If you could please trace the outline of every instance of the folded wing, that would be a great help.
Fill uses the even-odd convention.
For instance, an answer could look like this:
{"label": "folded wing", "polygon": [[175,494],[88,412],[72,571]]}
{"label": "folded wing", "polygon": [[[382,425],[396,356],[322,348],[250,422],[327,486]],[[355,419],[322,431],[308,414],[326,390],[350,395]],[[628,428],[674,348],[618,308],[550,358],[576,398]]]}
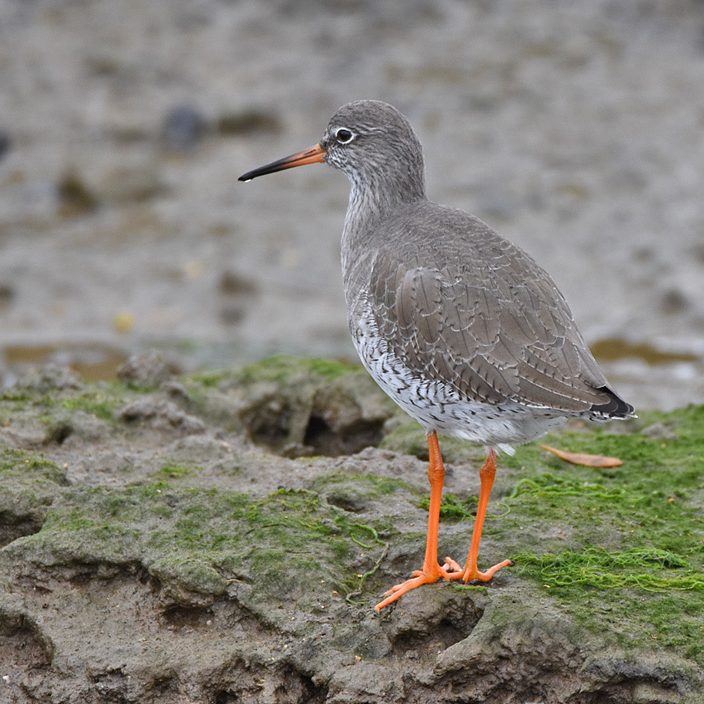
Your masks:
{"label": "folded wing", "polygon": [[570,413],[618,417],[630,414],[633,409],[608,388],[606,380],[579,332],[567,303],[550,278],[527,254],[488,229],[478,231],[464,249],[435,256],[431,249],[411,259],[389,250],[381,250],[375,259],[372,275],[371,305],[381,335],[390,341],[406,366],[420,371],[426,379],[448,384],[465,398],[496,405],[507,401]]}

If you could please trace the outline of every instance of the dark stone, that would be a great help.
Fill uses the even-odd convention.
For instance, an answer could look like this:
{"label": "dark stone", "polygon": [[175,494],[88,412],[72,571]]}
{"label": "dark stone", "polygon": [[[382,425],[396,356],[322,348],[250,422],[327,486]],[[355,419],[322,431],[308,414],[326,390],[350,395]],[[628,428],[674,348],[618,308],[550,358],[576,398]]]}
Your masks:
{"label": "dark stone", "polygon": [[664,313],[669,314],[675,314],[684,312],[691,304],[683,292],[675,288],[671,288],[664,293],[661,299],[661,308]]}
{"label": "dark stone", "polygon": [[62,214],[69,216],[82,215],[96,210],[99,204],[98,199],[92,189],[87,186],[79,174],[72,170],[67,170],[62,176],[57,185],[57,193],[60,203]]}
{"label": "dark stone", "polygon": [[146,352],[133,355],[117,370],[117,376],[123,382],[143,387],[157,387],[182,371],[174,361],[167,359],[157,351],[151,350]]}
{"label": "dark stone", "polygon": [[0,310],[8,306],[10,302],[11,302],[15,295],[15,290],[11,285],[0,282]]}
{"label": "dark stone", "polygon": [[220,116],[217,122],[217,129],[220,134],[226,136],[233,136],[246,135],[259,132],[262,133],[280,133],[282,128],[281,122],[278,116],[262,110],[253,108],[236,112],[226,113]]}
{"label": "dark stone", "polygon": [[162,127],[162,140],[167,148],[177,151],[186,151],[196,146],[203,138],[207,130],[207,119],[195,108],[186,104],[172,108],[166,115]]}
{"label": "dark stone", "polygon": [[0,159],[1,161],[9,151],[11,147],[12,142],[10,137],[8,133],[0,129]]}
{"label": "dark stone", "polygon": [[221,275],[218,285],[219,291],[224,294],[235,296],[254,293],[257,289],[255,282],[236,272],[225,270]]}
{"label": "dark stone", "polygon": [[16,388],[44,393],[56,390],[81,389],[82,385],[77,375],[69,368],[54,364],[49,364],[45,366],[31,369],[21,376],[16,383]]}

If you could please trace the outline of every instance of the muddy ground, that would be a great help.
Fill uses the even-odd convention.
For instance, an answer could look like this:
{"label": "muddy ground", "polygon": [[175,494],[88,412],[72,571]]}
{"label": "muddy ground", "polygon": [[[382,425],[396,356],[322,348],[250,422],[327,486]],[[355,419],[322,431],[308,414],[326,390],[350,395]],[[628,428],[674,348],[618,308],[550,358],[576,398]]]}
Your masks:
{"label": "muddy ground", "polygon": [[131,351],[157,346],[170,352],[186,369],[219,367],[280,352],[353,358],[346,329],[338,261],[339,237],[347,196],[346,179],[323,166],[277,175],[246,185],[235,183],[243,171],[316,142],[330,114],[342,103],[364,96],[389,100],[410,116],[425,146],[430,196],[476,213],[533,254],[555,277],[616,386],[639,408],[671,408],[704,399],[704,231],[703,190],[704,5],[696,0],[553,2],[539,0],[474,2],[416,0],[401,3],[304,1],[70,0],[60,2],[0,0],[0,372],[8,384],[30,363],[70,363],[92,378],[110,376]]}
{"label": "muddy ground", "polygon": [[[696,0],[557,2],[403,2],[111,0],[0,0],[0,387],[0,702],[50,704],[137,703],[216,704],[322,703],[671,704],[704,702],[703,408],[704,392],[704,235],[703,184],[704,5]],[[639,419],[598,429],[577,425],[549,441],[566,449],[620,456],[622,470],[588,470],[563,465],[531,444],[502,459],[482,545],[483,565],[509,557],[516,563],[485,588],[438,584],[413,593],[378,617],[372,610],[384,590],[419,566],[424,538],[426,487],[424,440],[419,428],[399,414],[356,366],[323,360],[270,359],[239,370],[234,364],[277,352],[352,359],[339,277],[339,237],[347,196],[345,179],[322,165],[237,185],[242,171],[314,143],[339,104],[362,97],[386,99],[409,115],[425,146],[429,194],[436,200],[473,211],[530,252],[554,275],[616,388],[639,408]],[[478,486],[479,449],[443,440],[448,469],[440,548],[460,561],[466,553]],[[115,374],[132,353],[156,347],[165,355],[140,357]]]}
{"label": "muddy ground", "polygon": [[[436,584],[410,594],[378,616],[372,610],[384,590],[420,565],[427,494],[424,438],[419,428],[398,413],[360,368],[335,362],[277,357],[237,370],[176,377],[161,357],[150,355],[131,361],[114,383],[87,384],[58,367],[32,372],[0,397],[0,699],[19,704],[154,703],[261,704],[358,703],[646,704],[701,703],[704,690],[704,561],[702,550],[704,407],[694,406],[671,413],[644,413],[639,419],[596,429],[579,424],[548,441],[564,448],[620,456],[621,469],[597,470],[564,465],[532,444],[501,460],[480,555],[484,566],[508,557],[515,562],[485,587]],[[442,513],[440,550],[461,560],[466,552],[476,499],[481,452],[468,444],[442,440],[448,471]]]}

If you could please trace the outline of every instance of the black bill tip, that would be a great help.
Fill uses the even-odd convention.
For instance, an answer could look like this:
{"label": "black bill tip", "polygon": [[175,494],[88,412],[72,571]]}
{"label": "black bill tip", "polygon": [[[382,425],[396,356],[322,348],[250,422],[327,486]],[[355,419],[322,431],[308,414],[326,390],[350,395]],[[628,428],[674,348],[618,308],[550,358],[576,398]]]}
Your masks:
{"label": "black bill tip", "polygon": [[325,161],[326,150],[319,144],[310,148],[296,153],[270,163],[247,172],[242,175],[238,178],[238,182],[248,182],[257,177],[283,170],[314,163],[321,163]]}

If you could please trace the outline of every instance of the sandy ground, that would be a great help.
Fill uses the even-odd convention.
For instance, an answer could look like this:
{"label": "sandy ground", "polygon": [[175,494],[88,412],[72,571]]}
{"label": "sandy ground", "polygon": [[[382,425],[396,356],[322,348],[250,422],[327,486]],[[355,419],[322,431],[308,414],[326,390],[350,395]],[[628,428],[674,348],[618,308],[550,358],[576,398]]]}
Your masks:
{"label": "sandy ground", "polygon": [[615,340],[605,364],[620,391],[639,407],[669,407],[704,398],[704,210],[701,205],[704,156],[704,5],[699,2],[475,2],[265,2],[76,0],[61,3],[0,1],[0,367],[7,384],[23,364],[50,359],[80,363],[93,374],[110,372],[124,353],[154,345],[171,352],[186,368],[229,364],[275,351],[350,357],[339,274],[339,235],[347,198],[347,181],[326,167],[315,167],[242,185],[235,178],[248,169],[316,142],[332,111],[347,100],[370,96],[391,101],[411,118],[425,147],[430,195],[436,200],[473,211],[530,252],[556,277],[591,343]]}

